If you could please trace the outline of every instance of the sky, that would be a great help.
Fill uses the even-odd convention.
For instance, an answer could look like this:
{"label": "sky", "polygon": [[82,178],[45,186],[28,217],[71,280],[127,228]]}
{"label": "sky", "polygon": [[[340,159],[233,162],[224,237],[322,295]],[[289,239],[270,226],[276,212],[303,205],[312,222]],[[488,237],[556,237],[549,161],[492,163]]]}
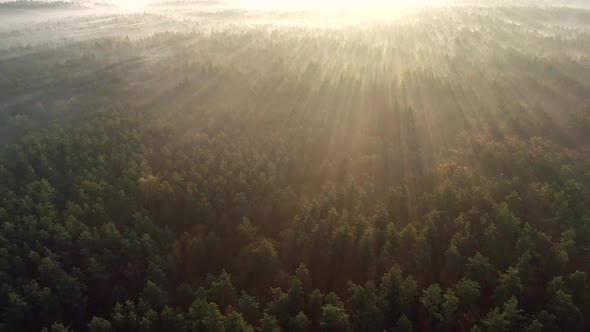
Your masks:
{"label": "sky", "polygon": [[[432,4],[439,0],[223,0],[226,2],[257,8],[331,8],[335,9],[340,8],[358,8],[407,5],[421,5]],[[172,1],[175,0],[105,0],[114,3],[122,7],[140,7],[148,3]]]}
{"label": "sky", "polygon": [[[217,0],[219,1],[257,9],[318,9],[329,10],[372,9],[377,9],[385,7],[389,8],[415,6],[445,5],[452,4],[466,4],[491,5],[492,1],[495,5],[513,5],[517,3],[521,5],[531,4],[538,5],[563,5],[567,6],[588,8],[590,0]],[[210,1],[208,0],[36,0],[39,1],[56,1],[91,2],[105,2],[115,4],[123,8],[134,9],[140,8],[145,5],[152,3],[172,1]],[[14,1],[18,0],[0,0],[0,2]]]}

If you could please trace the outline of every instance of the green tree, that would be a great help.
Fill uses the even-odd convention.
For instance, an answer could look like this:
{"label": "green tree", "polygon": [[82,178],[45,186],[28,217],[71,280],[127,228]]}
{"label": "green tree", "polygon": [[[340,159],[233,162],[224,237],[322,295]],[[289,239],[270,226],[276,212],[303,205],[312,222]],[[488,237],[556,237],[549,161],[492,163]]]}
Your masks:
{"label": "green tree", "polygon": [[260,287],[272,284],[273,279],[280,268],[280,263],[278,253],[271,241],[265,239],[254,245],[246,247],[238,259],[236,264],[239,268],[240,279],[245,285],[249,285],[255,287]]}
{"label": "green tree", "polygon": [[208,332],[224,332],[224,319],[218,308],[216,304],[211,303],[206,306],[203,318],[202,319],[202,323],[205,328]]}
{"label": "green tree", "polygon": [[464,278],[458,282],[456,286],[456,291],[457,295],[461,301],[462,305],[467,308],[470,308],[476,305],[480,297],[480,287],[478,283],[469,279]]}
{"label": "green tree", "polygon": [[289,288],[287,295],[287,308],[288,312],[294,314],[302,310],[304,305],[304,291],[301,283],[299,279],[295,277],[296,278],[291,278]]}
{"label": "green tree", "polygon": [[141,294],[142,298],[149,302],[154,309],[161,310],[167,304],[167,300],[168,296],[167,293],[158,286],[152,281],[148,280],[144,289],[143,289]]}
{"label": "green tree", "polygon": [[52,324],[50,332],[67,332],[71,331],[69,327],[65,326],[61,323],[57,323],[57,322]]}
{"label": "green tree", "polygon": [[304,293],[307,294],[311,292],[312,290],[312,281],[309,269],[307,267],[305,264],[300,264],[297,268],[295,272],[295,276],[299,279],[303,288]]}
{"label": "green tree", "polygon": [[324,296],[319,289],[314,289],[308,296],[307,300],[306,309],[306,313],[308,313],[308,317],[313,321],[318,322],[321,315],[323,303]]}
{"label": "green tree", "polygon": [[444,294],[442,290],[438,284],[433,284],[424,290],[420,301],[425,308],[431,318],[432,321],[436,327],[446,327],[453,323],[455,314],[458,308],[459,300],[455,295],[453,289],[447,289]]}
{"label": "green tree", "polygon": [[234,311],[228,315],[225,319],[223,331],[226,332],[254,332],[254,328],[245,321],[243,317],[240,313]]}
{"label": "green tree", "polygon": [[182,313],[178,313],[174,311],[171,307],[167,306],[160,312],[160,329],[168,329],[172,331],[184,331],[187,325],[186,319]]}
{"label": "green tree", "polygon": [[287,324],[287,330],[290,331],[299,332],[308,331],[310,326],[311,322],[305,314],[301,311],[297,314],[297,315],[289,319],[288,323]]}
{"label": "green tree", "polygon": [[209,297],[223,309],[224,309],[231,305],[234,306],[236,305],[237,297],[237,293],[231,281],[231,277],[225,270],[217,277],[212,279],[208,291]]}
{"label": "green tree", "polygon": [[493,309],[488,313],[483,322],[489,332],[496,332],[513,331],[522,329],[522,324],[525,318],[523,310],[519,309],[517,299],[513,297],[503,304],[502,310],[497,307]]}
{"label": "green tree", "polygon": [[578,307],[574,304],[573,297],[564,290],[560,289],[551,291],[548,295],[549,299],[548,302],[548,306],[550,310],[556,317],[558,325],[569,331],[583,331],[583,317],[581,312]]}
{"label": "green tree", "polygon": [[249,295],[246,291],[242,291],[242,293],[238,300],[238,305],[237,307],[239,312],[243,314],[245,320],[250,323],[253,324],[259,320],[260,313],[259,308],[259,304],[254,296]]}
{"label": "green tree", "polygon": [[469,258],[466,267],[465,275],[467,278],[479,283],[483,287],[487,287],[493,285],[495,281],[497,273],[494,267],[489,261],[489,259],[485,257],[478,252],[475,256]]}
{"label": "green tree", "polygon": [[402,314],[409,314],[416,297],[417,289],[417,285],[414,279],[410,276],[403,278],[400,267],[396,265],[383,275],[379,287],[379,293],[380,301],[383,306],[382,311],[387,314],[388,318],[385,323],[388,326],[392,326]]}
{"label": "green tree", "polygon": [[373,282],[368,282],[364,287],[353,283],[349,281],[349,290],[350,295],[347,302],[347,308],[353,319],[353,327],[355,330],[370,331],[380,331],[383,329],[384,321],[384,315],[378,302],[379,300],[376,287]]}
{"label": "green tree", "polygon": [[408,319],[406,315],[404,313],[398,320],[394,328],[393,329],[394,332],[412,332],[413,330],[413,326],[412,322]]}
{"label": "green tree", "polygon": [[506,317],[501,313],[499,308],[495,307],[492,311],[490,311],[487,315],[483,321],[483,322],[486,327],[488,332],[502,332],[509,331],[509,323]]}
{"label": "green tree", "polygon": [[93,317],[89,324],[88,325],[88,331],[91,332],[109,332],[113,331],[113,329],[111,323],[107,320],[103,318],[97,317]]}
{"label": "green tree", "polygon": [[517,268],[511,267],[504,274],[500,274],[500,278],[497,286],[494,293],[494,298],[498,304],[502,304],[509,300],[513,295],[518,299],[522,299],[524,294],[524,289],[519,276],[519,272]]}
{"label": "green tree", "polygon": [[340,298],[335,292],[331,292],[324,297],[324,303],[332,305],[340,308],[344,308],[344,304],[340,299]]}
{"label": "green tree", "polygon": [[342,308],[335,306],[331,304],[326,304],[322,309],[322,315],[320,319],[320,324],[322,331],[351,331],[350,320],[349,316]]}
{"label": "green tree", "polygon": [[281,329],[276,318],[265,313],[261,319],[260,322],[260,331],[263,332],[279,332],[282,330]]}

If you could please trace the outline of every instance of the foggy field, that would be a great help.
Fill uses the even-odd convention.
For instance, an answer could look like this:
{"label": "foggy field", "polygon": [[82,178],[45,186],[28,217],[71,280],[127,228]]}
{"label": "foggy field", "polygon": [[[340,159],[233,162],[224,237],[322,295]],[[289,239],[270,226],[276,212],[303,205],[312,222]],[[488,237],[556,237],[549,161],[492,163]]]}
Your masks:
{"label": "foggy field", "polygon": [[317,331],[590,331],[590,7],[586,1],[367,1],[272,2],[260,0],[235,2],[99,3],[0,2],[0,331]]}

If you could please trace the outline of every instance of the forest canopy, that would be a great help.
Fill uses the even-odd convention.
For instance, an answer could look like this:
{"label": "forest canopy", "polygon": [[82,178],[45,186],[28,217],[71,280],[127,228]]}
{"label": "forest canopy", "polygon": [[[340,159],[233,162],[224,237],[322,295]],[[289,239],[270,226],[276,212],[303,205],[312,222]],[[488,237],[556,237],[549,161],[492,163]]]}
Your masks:
{"label": "forest canopy", "polygon": [[449,6],[417,8],[368,16],[292,11],[256,11],[230,7],[185,8],[178,1],[170,9],[152,6],[137,12],[79,12],[24,23],[26,13],[0,13],[12,23],[0,23],[0,331],[472,331],[590,331],[590,11],[571,7],[501,6]]}

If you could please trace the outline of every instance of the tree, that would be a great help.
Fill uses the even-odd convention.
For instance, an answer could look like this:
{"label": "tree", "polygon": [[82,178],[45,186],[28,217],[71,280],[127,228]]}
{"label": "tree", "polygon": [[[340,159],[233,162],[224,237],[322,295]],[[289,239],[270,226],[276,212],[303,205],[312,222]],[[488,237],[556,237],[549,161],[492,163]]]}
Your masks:
{"label": "tree", "polygon": [[67,332],[71,331],[69,327],[65,326],[61,323],[56,322],[52,324],[50,332]]}
{"label": "tree", "polygon": [[317,322],[321,316],[322,308],[323,306],[324,296],[319,289],[314,289],[308,296],[306,307],[306,313],[308,313],[308,317],[313,321]]}
{"label": "tree", "polygon": [[223,323],[223,317],[218,307],[215,303],[208,303],[202,299],[196,299],[188,310],[187,328],[190,330],[194,330],[201,331],[199,330],[214,331],[223,331],[224,326]]}
{"label": "tree", "polygon": [[417,290],[417,285],[414,279],[410,276],[403,278],[400,267],[396,265],[383,275],[379,287],[379,296],[383,306],[382,311],[387,313],[388,318],[385,323],[388,326],[393,325],[402,314],[409,314],[415,299]]}
{"label": "tree", "polygon": [[531,324],[526,328],[526,332],[542,332],[543,330],[543,324],[537,319],[536,319],[531,322]]}
{"label": "tree", "polygon": [[557,289],[552,291],[548,295],[549,299],[548,302],[548,306],[551,312],[555,314],[557,321],[557,323],[565,328],[569,331],[583,331],[583,317],[581,312],[578,307],[574,304],[572,296],[562,289]]}
{"label": "tree", "polygon": [[501,314],[500,310],[497,307],[490,311],[487,315],[483,321],[483,322],[486,327],[488,332],[503,332],[508,331],[509,326],[509,322],[505,316]]}
{"label": "tree", "polygon": [[149,302],[154,309],[161,310],[167,303],[167,293],[164,291],[153,282],[148,280],[144,289],[143,289],[141,294],[142,298]]}
{"label": "tree", "polygon": [[484,287],[488,287],[493,285],[496,278],[497,273],[494,267],[489,261],[489,259],[485,257],[478,252],[476,255],[468,259],[468,264],[467,262],[465,276],[470,279],[477,282]]}
{"label": "tree", "polygon": [[224,269],[219,276],[211,280],[209,290],[208,288],[208,293],[211,299],[216,303],[223,309],[224,309],[231,305],[236,305],[237,297],[237,293],[231,281],[231,277]]}
{"label": "tree", "polygon": [[519,276],[519,270],[515,267],[511,267],[504,274],[500,274],[500,278],[497,286],[494,293],[494,298],[498,304],[502,304],[509,300],[513,295],[518,299],[522,299],[524,294],[524,289]]}
{"label": "tree", "polygon": [[450,280],[455,280],[459,278],[464,269],[465,262],[465,258],[459,251],[457,247],[454,243],[451,243],[445,253],[443,270]]}
{"label": "tree", "polygon": [[294,314],[301,311],[304,305],[304,293],[302,285],[298,278],[291,278],[290,283],[289,289],[287,295],[287,308],[288,312]]}
{"label": "tree", "polygon": [[260,313],[259,310],[259,305],[255,297],[250,295],[246,292],[242,290],[242,293],[238,300],[238,305],[237,307],[239,312],[243,314],[245,320],[250,323],[253,324],[259,320]]}
{"label": "tree", "polygon": [[278,324],[276,317],[272,316],[269,315],[265,313],[260,321],[260,331],[263,332],[280,332],[281,330]]}
{"label": "tree", "polygon": [[406,315],[404,313],[398,320],[393,330],[395,332],[412,332],[413,330],[413,326],[412,322],[408,319]]}
{"label": "tree", "polygon": [[479,299],[480,295],[480,287],[478,283],[469,279],[464,278],[458,282],[456,286],[456,291],[457,295],[460,299],[463,306],[467,308],[470,308],[476,305]]}
{"label": "tree", "polygon": [[423,305],[431,318],[436,327],[448,327],[454,320],[454,316],[458,308],[459,299],[455,295],[453,289],[447,289],[445,293],[443,294],[442,290],[438,284],[433,284],[424,290],[420,301]]}
{"label": "tree", "polygon": [[320,324],[322,331],[335,331],[351,331],[350,320],[349,316],[342,308],[335,306],[331,304],[326,304],[322,309],[322,315],[320,319]]}
{"label": "tree", "polygon": [[243,218],[241,223],[236,227],[236,231],[242,243],[247,244],[252,242],[255,241],[257,235],[258,229],[258,227],[254,226],[251,221],[247,218]]}
{"label": "tree", "polygon": [[12,327],[16,330],[21,322],[25,322],[30,321],[32,316],[30,306],[26,299],[20,294],[15,292],[11,292],[7,294],[8,302],[3,312],[3,320],[8,327]]}
{"label": "tree", "polygon": [[228,315],[225,319],[223,331],[226,332],[254,332],[254,328],[247,323],[243,318],[242,314],[234,311]]}
{"label": "tree", "polygon": [[183,314],[175,312],[171,307],[167,306],[160,312],[160,329],[168,329],[172,331],[183,331],[187,328],[187,323],[185,318]]}
{"label": "tree", "polygon": [[211,303],[206,306],[203,318],[202,319],[202,324],[208,332],[224,332],[224,320],[216,304]]}
{"label": "tree", "polygon": [[379,298],[378,297],[376,288],[373,282],[368,282],[364,287],[353,283],[349,281],[349,291],[350,295],[347,304],[347,308],[353,319],[353,327],[355,330],[370,331],[380,331],[383,329],[384,321],[384,313],[382,312],[378,302]]}
{"label": "tree", "polygon": [[272,301],[269,302],[267,306],[267,312],[277,318],[281,326],[285,326],[290,316],[288,309],[288,295],[279,288],[273,288],[272,291]]}
{"label": "tree", "polygon": [[361,263],[360,269],[359,269],[362,275],[360,280],[368,280],[374,278],[374,273],[375,265],[374,261],[376,257],[376,254],[374,234],[373,229],[367,228],[364,233],[359,242],[357,251],[360,256],[359,259]]}
{"label": "tree", "polygon": [[521,323],[526,319],[526,317],[523,310],[519,308],[518,300],[514,297],[513,297],[503,304],[503,316],[508,320],[509,326],[512,330],[522,329]]}
{"label": "tree", "polygon": [[497,307],[491,310],[483,321],[484,324],[487,328],[488,332],[501,332],[519,330],[523,327],[521,325],[525,317],[522,310],[518,308],[518,303],[515,297],[513,297],[503,304],[502,311]]}
{"label": "tree", "polygon": [[259,243],[246,247],[238,259],[236,264],[239,268],[240,280],[242,280],[245,285],[250,285],[255,287],[259,287],[270,284],[280,267],[278,253],[273,244],[269,240],[263,239]]}
{"label": "tree", "polygon": [[340,308],[344,308],[344,303],[342,302],[337,294],[333,292],[332,292],[328,294],[327,294],[324,299],[324,303],[332,305]]}
{"label": "tree", "polygon": [[309,269],[307,268],[305,264],[300,264],[297,268],[295,272],[295,275],[299,281],[300,281],[303,288],[304,293],[307,294],[311,292],[312,290],[312,281]]}
{"label": "tree", "polygon": [[111,323],[107,320],[103,318],[97,317],[93,317],[89,324],[88,325],[88,331],[91,332],[109,332],[113,331],[113,329]]}
{"label": "tree", "polygon": [[311,322],[307,317],[301,310],[297,315],[289,319],[287,326],[287,330],[290,331],[299,332],[308,331],[310,326]]}

